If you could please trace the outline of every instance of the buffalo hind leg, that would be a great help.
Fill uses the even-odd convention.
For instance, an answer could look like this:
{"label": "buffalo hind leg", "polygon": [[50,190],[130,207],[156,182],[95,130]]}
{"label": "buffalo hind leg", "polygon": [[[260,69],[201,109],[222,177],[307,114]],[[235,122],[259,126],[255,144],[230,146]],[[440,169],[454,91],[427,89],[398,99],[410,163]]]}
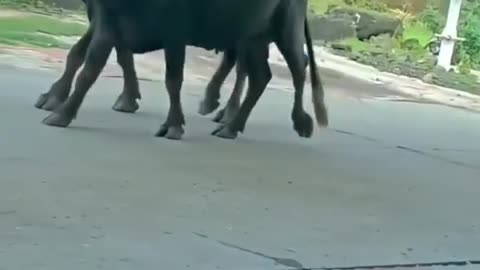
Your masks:
{"label": "buffalo hind leg", "polygon": [[[305,57],[303,46],[303,39],[302,35],[296,34],[294,32],[290,34],[295,37],[292,39],[288,38],[280,39],[276,44],[286,61],[292,76],[293,84],[295,89],[293,110],[291,115],[294,129],[300,137],[310,138],[313,133],[313,121],[311,116],[305,111],[303,103],[303,98],[306,75],[306,65],[305,63],[308,58]],[[290,28],[289,31],[293,31]]]}
{"label": "buffalo hind leg", "polygon": [[233,90],[229,99],[225,107],[219,111],[215,117],[214,117],[213,121],[224,124],[232,120],[238,112],[240,108],[241,97],[243,93],[245,82],[247,78],[247,73],[244,67],[237,61],[237,65],[236,67],[237,71],[235,84]]}
{"label": "buffalo hind leg", "polygon": [[67,57],[66,62],[65,69],[61,77],[54,83],[52,85],[47,93],[41,94],[35,104],[35,107],[41,109],[48,111],[52,111],[64,102],[68,97],[71,89],[72,83],[78,70],[84,62],[87,50],[92,39],[93,28],[91,25],[88,30],[70,50]]}
{"label": "buffalo hind leg", "polygon": [[223,84],[225,80],[231,71],[235,64],[236,58],[236,52],[233,50],[226,50],[222,58],[222,61],[219,67],[208,84],[205,93],[204,99],[200,103],[198,113],[202,115],[206,115],[216,110],[220,104],[219,102],[220,96],[220,91]]}
{"label": "buffalo hind leg", "polygon": [[181,103],[181,90],[183,82],[184,68],[186,48],[185,46],[175,46],[166,48],[165,49],[166,75],[165,82],[166,80],[166,87],[169,95],[170,105],[166,121],[161,126],[159,130],[156,134],[157,137],[166,137],[167,139],[180,140],[184,133],[184,127],[185,121]]}
{"label": "buffalo hind leg", "polygon": [[252,42],[239,58],[241,62],[240,65],[245,65],[248,75],[248,88],[245,100],[242,103],[238,112],[232,120],[220,126],[211,133],[216,136],[227,139],[235,139],[240,131],[243,133],[247,121],[252,111],[271,79],[272,75],[268,62],[268,44],[263,43],[259,44],[252,44]]}
{"label": "buffalo hind leg", "polygon": [[105,66],[109,56],[113,48],[113,38],[108,34],[112,32],[108,29],[104,29],[101,24],[95,31],[91,42],[87,52],[85,64],[83,68],[79,74],[75,84],[75,88],[71,96],[49,116],[43,120],[43,123],[50,126],[67,127],[76,116],[81,105],[88,91],[97,79]]}
{"label": "buffalo hind leg", "polygon": [[121,112],[130,113],[134,113],[139,109],[139,105],[136,99],[141,99],[139,88],[138,80],[135,68],[133,53],[129,50],[120,45],[115,47],[117,54],[117,62],[121,67],[123,72],[124,82],[124,87],[122,93],[118,97],[112,108],[113,110]]}

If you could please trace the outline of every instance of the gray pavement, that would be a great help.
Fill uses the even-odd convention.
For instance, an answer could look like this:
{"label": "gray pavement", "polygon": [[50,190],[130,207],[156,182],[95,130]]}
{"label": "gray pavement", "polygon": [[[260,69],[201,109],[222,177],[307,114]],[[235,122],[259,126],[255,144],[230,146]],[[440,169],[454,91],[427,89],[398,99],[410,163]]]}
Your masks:
{"label": "gray pavement", "polygon": [[[315,137],[309,140],[298,138],[291,127],[290,114],[293,97],[290,91],[278,91],[291,86],[279,79],[265,94],[254,111],[244,134],[235,141],[222,140],[208,135],[216,126],[209,118],[196,115],[198,102],[203,92],[204,83],[191,79],[184,84],[183,101],[187,120],[186,135],[180,143],[152,136],[166,116],[168,100],[161,82],[140,82],[143,98],[139,112],[134,115],[113,112],[110,108],[122,86],[120,79],[101,78],[87,97],[78,117],[68,129],[48,127],[39,123],[48,113],[34,109],[33,104],[39,94],[46,90],[59,73],[51,71],[39,71],[2,66],[0,73],[0,270],[115,269],[271,269],[312,268],[480,260],[480,217],[478,213],[480,182],[480,115],[444,106],[361,99],[347,95],[345,80],[328,79],[328,102],[331,118],[331,128],[317,131]],[[480,269],[480,265],[445,268],[433,265],[421,269]],[[361,87],[352,81],[353,88]]]}

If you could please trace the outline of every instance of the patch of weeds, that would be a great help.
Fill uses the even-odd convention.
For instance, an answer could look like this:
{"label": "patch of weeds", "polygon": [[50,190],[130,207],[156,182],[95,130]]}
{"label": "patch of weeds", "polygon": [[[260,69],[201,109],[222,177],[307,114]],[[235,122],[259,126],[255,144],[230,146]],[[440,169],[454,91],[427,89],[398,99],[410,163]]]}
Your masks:
{"label": "patch of weeds", "polygon": [[55,36],[79,36],[83,34],[86,29],[85,25],[79,23],[63,21],[55,18],[39,15],[28,15],[20,17],[8,17],[0,18],[0,43],[11,45],[30,45],[44,47],[54,47],[67,48],[68,45],[58,40]]}
{"label": "patch of weeds", "polygon": [[403,39],[414,39],[418,40],[419,44],[424,47],[427,45],[430,40],[434,37],[434,33],[426,26],[422,23],[418,22],[414,23],[411,23],[405,26],[405,28],[403,34]]}
{"label": "patch of weeds", "polygon": [[388,7],[387,4],[384,3],[379,1],[363,0],[356,0],[355,2],[354,0],[354,5],[357,7],[363,8],[369,10],[380,12],[386,12],[388,11]]}
{"label": "patch of weeds", "polygon": [[5,8],[23,11],[34,13],[42,14],[50,16],[54,15],[57,16],[59,15],[62,16],[85,14],[85,5],[80,5],[80,9],[71,9],[67,10],[62,8],[57,7],[52,1],[30,0],[0,0],[0,7]]}
{"label": "patch of weeds", "polygon": [[349,47],[353,53],[358,53],[366,51],[368,51],[370,47],[369,43],[361,41],[356,38],[351,38],[343,40],[339,43]]}
{"label": "patch of weeds", "polygon": [[423,80],[427,75],[431,76],[430,83],[440,86],[456,89],[476,94],[480,94],[480,84],[476,76],[464,71],[460,73],[441,71],[436,68],[436,58],[427,53],[417,39],[412,38],[407,40],[393,39],[386,37],[373,38],[368,42],[363,42],[353,39],[344,40],[341,44],[348,44],[351,50],[333,50],[335,54],[343,56],[362,64],[372,66],[381,71],[406,76]]}
{"label": "patch of weeds", "polygon": [[456,89],[475,94],[480,94],[480,84],[478,81],[478,77],[472,74],[463,73],[449,72],[440,69],[436,69],[433,73],[433,83],[437,85],[446,87]]}

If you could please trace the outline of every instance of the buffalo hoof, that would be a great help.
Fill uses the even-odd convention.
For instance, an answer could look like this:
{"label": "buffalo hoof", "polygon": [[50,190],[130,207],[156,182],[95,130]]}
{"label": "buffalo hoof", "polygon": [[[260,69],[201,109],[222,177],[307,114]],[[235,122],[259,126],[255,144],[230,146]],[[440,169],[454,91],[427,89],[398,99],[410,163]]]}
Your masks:
{"label": "buffalo hoof", "polygon": [[198,113],[201,115],[206,115],[211,113],[216,110],[219,106],[220,104],[218,101],[214,100],[215,101],[204,99],[206,100],[201,101],[199,106]]}
{"label": "buffalo hoof", "polygon": [[221,109],[215,116],[212,120],[214,121],[212,122],[221,123],[225,123],[223,122],[225,113],[225,109]]}
{"label": "buffalo hoof", "polygon": [[309,138],[312,136],[313,132],[313,121],[310,115],[305,112],[303,112],[303,113],[295,115],[293,118],[295,132],[296,131],[300,137]]}
{"label": "buffalo hoof", "polygon": [[326,107],[325,104],[322,104],[316,108],[315,113],[317,120],[318,125],[321,127],[328,127],[329,123],[328,116],[328,112]]}
{"label": "buffalo hoof", "polygon": [[64,114],[56,112],[54,112],[51,114],[42,121],[45,125],[59,127],[65,128],[68,127],[71,122],[72,122],[73,118]]}
{"label": "buffalo hoof", "polygon": [[139,105],[136,99],[134,98],[127,97],[126,95],[120,95],[117,99],[112,108],[115,111],[127,113],[134,113],[139,109]]}
{"label": "buffalo hoof", "polygon": [[221,125],[212,132],[212,136],[213,135],[217,137],[226,139],[230,139],[232,140],[237,138],[238,134],[238,132],[233,130],[230,126],[231,125],[225,124],[227,125]]}
{"label": "buffalo hoof", "polygon": [[239,106],[231,106],[227,105],[227,107],[226,107],[217,113],[217,114],[213,120],[218,123],[223,124],[231,122],[235,117],[239,110]]}
{"label": "buffalo hoof", "polygon": [[57,96],[49,94],[50,93],[45,93],[40,95],[37,101],[34,106],[39,109],[45,110],[48,111],[52,111],[62,104],[64,100],[57,97]]}
{"label": "buffalo hoof", "polygon": [[171,140],[181,140],[183,136],[184,132],[184,131],[183,127],[179,126],[169,126],[164,124],[164,125],[161,126],[159,130],[155,135],[157,137],[164,137]]}

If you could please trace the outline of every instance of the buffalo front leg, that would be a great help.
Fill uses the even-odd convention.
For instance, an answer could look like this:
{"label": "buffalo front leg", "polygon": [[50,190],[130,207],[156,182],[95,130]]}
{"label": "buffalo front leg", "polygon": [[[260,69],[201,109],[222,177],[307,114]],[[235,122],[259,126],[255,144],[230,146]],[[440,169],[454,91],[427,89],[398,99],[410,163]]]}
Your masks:
{"label": "buffalo front leg", "polygon": [[235,84],[233,90],[229,99],[225,107],[219,111],[213,120],[216,122],[224,124],[232,120],[238,112],[240,107],[241,98],[247,77],[247,73],[244,67],[238,62],[236,68],[237,72]]}
{"label": "buffalo front leg", "polygon": [[72,83],[77,72],[84,62],[86,53],[89,45],[92,39],[93,29],[91,25],[88,30],[70,50],[67,57],[65,69],[61,77],[51,86],[49,91],[40,95],[35,104],[36,108],[42,109],[47,111],[51,111],[59,106],[67,99],[71,89]]}
{"label": "buffalo front leg", "polygon": [[130,113],[134,113],[139,109],[139,105],[136,99],[141,99],[138,80],[135,68],[133,53],[125,47],[121,46],[115,46],[117,54],[117,62],[121,67],[123,72],[124,82],[124,87],[122,93],[118,97],[112,108],[113,110],[121,112]]}
{"label": "buffalo front leg", "polygon": [[159,130],[156,134],[157,137],[164,137],[173,140],[180,140],[184,133],[183,127],[185,123],[184,115],[181,104],[181,90],[183,82],[184,69],[186,46],[174,46],[165,48],[166,74],[166,87],[168,92],[170,104],[166,121],[161,126]]}
{"label": "buffalo front leg", "polygon": [[222,61],[219,67],[208,84],[205,93],[204,99],[200,103],[198,113],[202,115],[206,115],[216,110],[220,104],[219,102],[220,96],[220,92],[222,85],[234,66],[236,61],[236,52],[233,50],[226,50],[222,58]]}
{"label": "buffalo front leg", "polygon": [[249,85],[245,100],[242,103],[238,112],[232,120],[214,130],[212,134],[218,137],[229,139],[235,139],[239,132],[243,132],[247,121],[252,111],[271,79],[272,75],[268,62],[268,44],[251,44],[244,52],[242,49],[242,54],[239,58],[242,60],[241,65],[245,65],[247,72]]}
{"label": "buffalo front leg", "polygon": [[108,35],[109,31],[104,31],[100,28],[95,32],[87,52],[86,60],[85,64],[78,77],[75,84],[75,88],[71,96],[49,116],[43,120],[43,123],[50,126],[67,127],[76,116],[81,105],[88,91],[97,79],[107,62],[109,56],[113,47],[113,39]]}

